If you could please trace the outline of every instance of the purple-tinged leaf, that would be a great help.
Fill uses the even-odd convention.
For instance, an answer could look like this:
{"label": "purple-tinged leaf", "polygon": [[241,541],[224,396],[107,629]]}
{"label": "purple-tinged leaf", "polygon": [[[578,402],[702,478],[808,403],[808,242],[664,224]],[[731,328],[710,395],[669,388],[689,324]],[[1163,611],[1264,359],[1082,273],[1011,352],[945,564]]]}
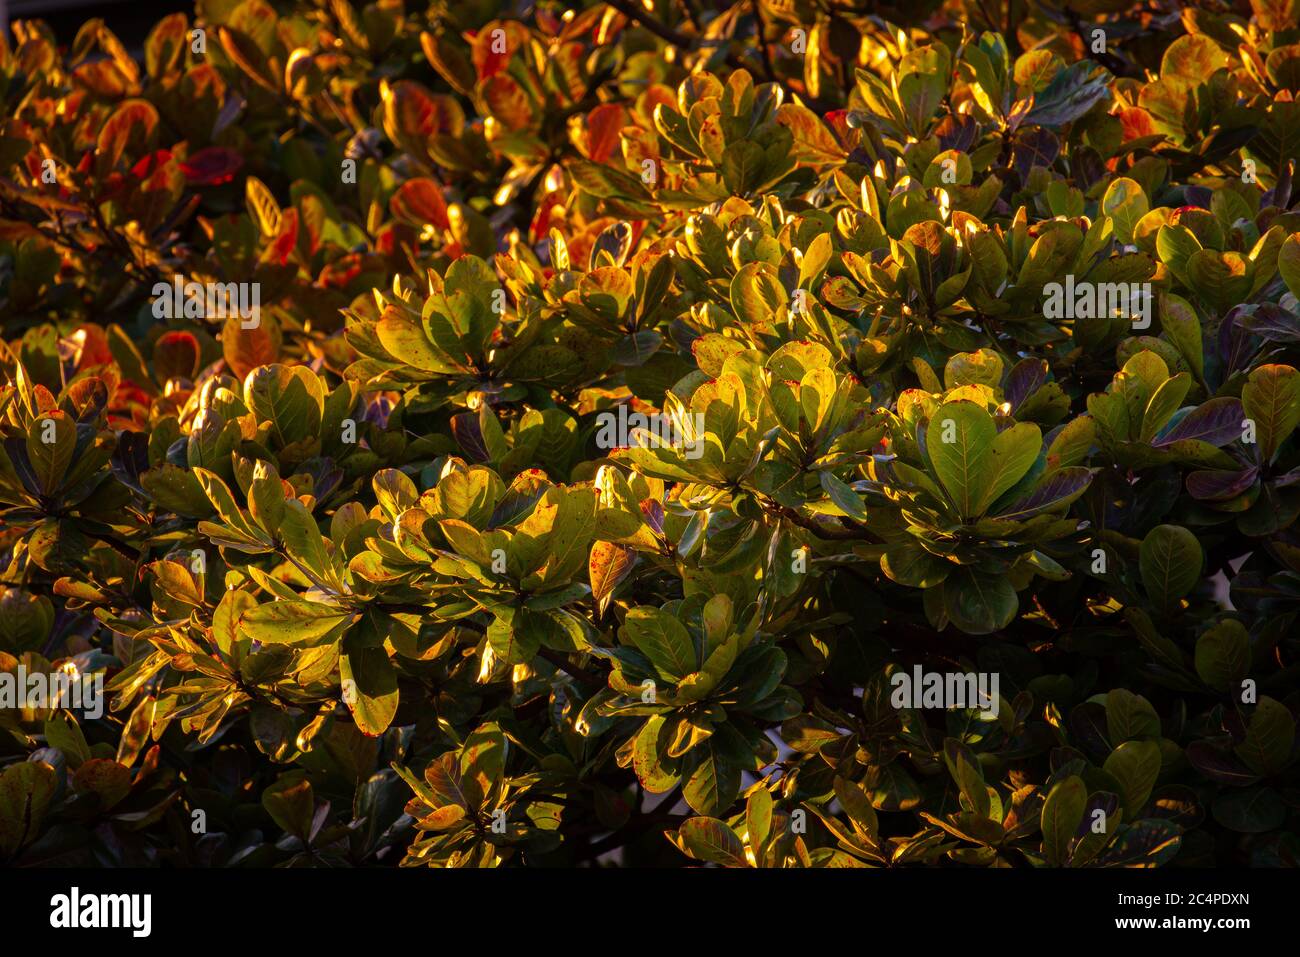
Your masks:
{"label": "purple-tinged leaf", "polygon": [[1013,415],[1033,393],[1037,391],[1045,382],[1047,377],[1048,365],[1044,359],[1028,358],[1016,364],[1009,373],[1004,391],[1004,397],[1009,404]]}
{"label": "purple-tinged leaf", "polygon": [[1024,520],[1049,509],[1071,503],[1087,489],[1096,470],[1078,466],[1059,470],[1027,496],[1012,504],[994,517],[1004,520]]}
{"label": "purple-tinged leaf", "polygon": [[1170,822],[1154,818],[1146,818],[1124,828],[1103,855],[1094,862],[1101,867],[1156,867],[1169,861],[1176,855],[1181,845],[1182,829]]}
{"label": "purple-tinged leaf", "polygon": [[1274,487],[1286,487],[1300,482],[1300,467],[1291,470],[1273,479],[1271,483]]}
{"label": "purple-tinged leaf", "polygon": [[1232,397],[1221,397],[1212,399],[1178,419],[1175,424],[1152,444],[1158,449],[1181,440],[1197,440],[1218,447],[1240,438],[1242,434],[1244,411],[1239,399]]}
{"label": "purple-tinged leaf", "polygon": [[1247,786],[1259,780],[1258,776],[1227,750],[1207,741],[1191,742],[1185,750],[1185,755],[1189,763],[1201,773],[1212,780],[1235,786]]}
{"label": "purple-tinged leaf", "polygon": [[461,449],[472,462],[481,463],[489,461],[491,457],[481,430],[477,414],[473,413],[461,413],[452,417],[450,421],[452,433]]}
{"label": "purple-tinged leaf", "polygon": [[1226,380],[1233,371],[1246,367],[1262,345],[1261,340],[1241,324],[1247,314],[1241,306],[1230,311],[1220,325],[1218,339],[1218,352],[1221,362],[1221,380]]}
{"label": "purple-tinged leaf", "polygon": [[1237,321],[1238,326],[1268,341],[1292,343],[1300,342],[1300,316],[1273,304],[1261,304],[1252,314],[1241,316]]}
{"label": "purple-tinged leaf", "polygon": [[1091,834],[1093,826],[1098,819],[1095,811],[1101,810],[1104,816],[1102,820],[1107,820],[1114,816],[1119,808],[1119,795],[1109,791],[1097,791],[1090,794],[1085,807],[1085,812],[1076,831],[1075,838],[1081,840]]}
{"label": "purple-tinged leaf", "polygon": [[1197,470],[1187,475],[1186,484],[1188,493],[1194,498],[1201,501],[1225,501],[1233,499],[1245,492],[1253,486],[1258,476],[1258,468],[1253,466],[1240,470]]}

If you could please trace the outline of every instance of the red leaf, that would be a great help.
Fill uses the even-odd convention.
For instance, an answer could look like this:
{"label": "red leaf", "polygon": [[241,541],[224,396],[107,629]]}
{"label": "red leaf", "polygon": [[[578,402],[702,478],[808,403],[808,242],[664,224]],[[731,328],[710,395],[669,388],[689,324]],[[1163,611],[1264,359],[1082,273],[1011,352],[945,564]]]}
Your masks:
{"label": "red leaf", "polygon": [[220,185],[230,182],[243,164],[243,156],[234,150],[224,147],[213,146],[199,150],[181,163],[181,168],[189,183],[196,186],[213,185]]}
{"label": "red leaf", "polygon": [[285,265],[297,245],[299,230],[299,221],[298,212],[295,207],[288,207],[282,211],[279,232],[272,244],[272,251],[275,261],[281,266]]}
{"label": "red leaf", "polygon": [[530,237],[532,242],[538,242],[549,233],[552,221],[552,210],[563,201],[559,193],[551,193],[542,199],[538,206],[530,228]]}
{"label": "red leaf", "polygon": [[848,111],[843,109],[829,111],[824,114],[824,119],[827,124],[835,133],[839,141],[844,144],[850,136],[852,131],[847,122]]}
{"label": "red leaf", "polygon": [[162,383],[174,378],[192,379],[198,369],[200,358],[200,349],[197,339],[191,333],[182,331],[172,331],[161,336],[155,345],[153,357],[156,376]]}
{"label": "red leaf", "polygon": [[328,265],[322,270],[319,280],[322,286],[329,288],[346,289],[349,284],[362,270],[362,262],[360,254],[349,254]]}
{"label": "red leaf", "polygon": [[608,103],[595,107],[588,116],[588,155],[591,160],[598,163],[605,163],[618,147],[621,129],[627,122],[625,111],[621,105],[614,103]]}
{"label": "red leaf", "polygon": [[173,154],[171,150],[163,148],[145,156],[131,168],[131,175],[141,180],[147,179],[172,160]]}
{"label": "red leaf", "polygon": [[93,367],[113,363],[113,358],[105,332],[99,325],[89,323],[80,325],[69,338],[74,343],[76,350],[74,357],[76,370],[80,372]]}
{"label": "red leaf", "polygon": [[472,58],[481,82],[499,74],[505,70],[513,54],[526,41],[526,30],[522,25],[512,21],[492,21],[475,33],[465,35],[466,40],[470,42]]}
{"label": "red leaf", "polygon": [[1123,134],[1123,140],[1127,141],[1151,135],[1155,133],[1150,114],[1143,108],[1126,108],[1120,111]]}
{"label": "red leaf", "polygon": [[440,186],[432,178],[422,177],[409,180],[400,187],[390,200],[390,210],[394,217],[411,225],[422,226],[428,223],[444,229],[449,227],[447,205]]}

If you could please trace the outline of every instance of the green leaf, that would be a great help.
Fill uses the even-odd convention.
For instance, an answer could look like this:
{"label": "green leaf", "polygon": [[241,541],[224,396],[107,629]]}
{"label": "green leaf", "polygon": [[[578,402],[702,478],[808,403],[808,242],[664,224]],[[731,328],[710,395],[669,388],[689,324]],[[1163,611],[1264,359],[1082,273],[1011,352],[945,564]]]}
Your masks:
{"label": "green leaf", "polygon": [[918,545],[909,542],[890,546],[880,558],[881,570],[892,580],[900,584],[920,588],[926,588],[942,583],[953,569],[954,565],[926,551]]}
{"label": "green leaf", "polygon": [[1198,380],[1204,378],[1204,350],[1201,323],[1195,309],[1184,299],[1171,293],[1160,297],[1160,315],[1163,336],[1173,343]]}
{"label": "green leaf", "polygon": [[837,478],[827,470],[823,470],[818,474],[819,482],[837,508],[848,517],[861,521],[866,521],[869,516],[860,496],[849,486]]}
{"label": "green leaf", "polygon": [[262,791],[261,804],[281,829],[307,842],[310,836],[315,810],[314,792],[310,781],[299,773],[289,773]]}
{"label": "green leaf", "polygon": [[646,790],[652,793],[664,793],[673,789],[680,779],[676,771],[666,759],[667,742],[661,739],[665,721],[664,715],[651,715],[636,736],[633,743],[633,766],[638,779]]}
{"label": "green leaf", "polygon": [[1054,784],[1044,802],[1041,814],[1044,856],[1051,866],[1061,866],[1066,860],[1070,845],[1083,818],[1088,796],[1087,789],[1082,779],[1077,776],[1070,776]]}
{"label": "green leaf", "polygon": [[944,743],[944,761],[966,803],[976,815],[987,818],[990,810],[990,801],[988,791],[978,759],[970,748],[953,738],[947,738]]}
{"label": "green leaf", "polygon": [[746,817],[746,825],[748,841],[760,863],[762,854],[771,833],[773,802],[770,792],[763,788],[751,792],[747,802]]}
{"label": "green leaf", "polygon": [[1287,807],[1281,796],[1273,789],[1262,785],[1243,789],[1224,789],[1215,796],[1211,806],[1214,819],[1229,830],[1245,834],[1262,834],[1283,826],[1287,816]]}
{"label": "green leaf", "polygon": [[19,761],[6,768],[0,775],[0,858],[9,858],[20,848],[40,835],[43,820],[58,787],[56,773],[50,765],[41,761]]}
{"label": "green leaf", "polygon": [[1161,769],[1161,753],[1158,743],[1150,740],[1132,740],[1119,745],[1108,757],[1103,766],[1103,770],[1117,781],[1121,788],[1121,798],[1128,819],[1135,818],[1147,801]]}
{"label": "green leaf", "polygon": [[957,401],[944,404],[931,416],[925,437],[925,446],[934,470],[957,512],[964,519],[977,518],[989,485],[991,451],[997,435],[993,420],[984,409],[969,401]]}
{"label": "green leaf", "polygon": [[1180,599],[1188,593],[1200,578],[1202,563],[1202,553],[1200,544],[1196,537],[1184,527],[1172,525],[1160,525],[1151,531],[1142,542],[1139,554],[1139,568],[1146,592],[1158,606],[1167,611],[1175,610]]}
{"label": "green leaf", "polygon": [[743,323],[753,326],[771,326],[776,320],[778,311],[786,304],[788,298],[772,267],[764,263],[753,262],[744,266],[737,272],[730,285],[730,303],[735,314]]}
{"label": "green leaf", "polygon": [[77,444],[77,430],[71,418],[61,411],[52,411],[34,419],[28,430],[26,445],[27,455],[38,483],[37,491],[44,496],[51,496],[58,490],[69,467],[72,463]]}
{"label": "green leaf", "polygon": [[1191,376],[1186,373],[1180,373],[1168,379],[1157,388],[1144,410],[1138,437],[1139,441],[1150,442],[1164,427],[1179,408],[1192,384]]}
{"label": "green leaf", "polygon": [[751,192],[761,181],[764,158],[763,150],[758,144],[745,140],[729,145],[724,154],[721,169],[724,181],[733,195],[744,196]]}
{"label": "green leaf", "polygon": [[1279,250],[1277,262],[1277,269],[1288,289],[1294,295],[1300,298],[1300,233],[1292,233],[1285,240]]}
{"label": "green leaf", "polygon": [[748,867],[744,846],[735,831],[723,822],[711,817],[695,817],[683,822],[678,831],[688,853],[697,859],[727,867]]}
{"label": "green leaf", "polygon": [[449,374],[457,372],[460,367],[453,358],[433,343],[419,322],[407,314],[401,306],[390,305],[384,311],[375,327],[375,332],[379,341],[395,360],[426,373]]}
{"label": "green leaf", "polygon": [[488,627],[486,635],[489,644],[498,660],[506,666],[530,662],[537,655],[542,643],[542,630],[533,622],[531,614],[527,609],[515,609],[499,605],[494,611],[496,616]]}
{"label": "green leaf", "polygon": [[1115,746],[1129,740],[1144,739],[1158,739],[1161,734],[1161,724],[1159,716],[1149,701],[1143,696],[1134,694],[1123,688],[1114,688],[1107,694],[1105,704],[1108,741]]}
{"label": "green leaf", "polygon": [[624,628],[633,645],[649,659],[661,677],[675,683],[701,667],[697,651],[689,632],[677,619],[657,608],[643,606],[631,609],[625,617]]}
{"label": "green leaf", "polygon": [[1234,751],[1252,770],[1261,775],[1269,775],[1279,772],[1290,763],[1296,730],[1295,720],[1286,706],[1267,696],[1262,696],[1251,716],[1244,740],[1235,746]]}
{"label": "green leaf", "polygon": [[267,644],[305,644],[316,643],[356,617],[345,609],[309,600],[280,600],[250,608],[240,616],[240,628],[249,639]]}
{"label": "green leaf", "polygon": [[1042,437],[1038,426],[1031,423],[1018,423],[997,434],[991,445],[987,462],[989,472],[985,478],[985,489],[976,507],[976,514],[983,514],[1005,493],[1024,477],[1038,457],[1042,447]]}
{"label": "green leaf", "polygon": [[1282,444],[1300,423],[1300,372],[1288,365],[1269,364],[1257,367],[1250,373],[1248,381],[1242,389],[1242,405],[1246,416],[1255,423],[1259,460],[1262,464],[1271,464]]}
{"label": "green leaf", "polygon": [[339,671],[343,689],[343,700],[351,710],[358,729],[369,736],[379,735],[389,727],[396,712],[399,701],[396,670],[383,647],[367,647],[348,651],[339,657]]}
{"label": "green leaf", "polygon": [[1015,617],[1019,604],[1015,589],[1005,575],[989,574],[961,567],[954,570],[943,583],[944,607],[951,621],[965,633],[978,635],[991,634],[1007,627]]}
{"label": "green leaf", "polygon": [[1126,177],[1119,177],[1111,182],[1102,200],[1101,211],[1112,219],[1116,235],[1126,244],[1134,242],[1134,231],[1138,223],[1151,207],[1142,188],[1136,181]]}
{"label": "green leaf", "polygon": [[1220,692],[1227,691],[1238,685],[1249,672],[1251,661],[1249,634],[1241,623],[1233,619],[1225,619],[1212,627],[1198,639],[1195,650],[1195,668],[1197,673],[1206,684]]}
{"label": "green leaf", "polygon": [[718,731],[692,750],[689,755],[697,761],[684,786],[683,793],[688,805],[698,814],[711,816],[723,813],[735,802],[741,785],[741,769],[735,763],[725,740],[726,734]]}
{"label": "green leaf", "polygon": [[290,499],[285,502],[284,513],[280,533],[287,553],[318,582],[324,583],[337,593],[343,590],[323,537],[313,516],[298,499]]}

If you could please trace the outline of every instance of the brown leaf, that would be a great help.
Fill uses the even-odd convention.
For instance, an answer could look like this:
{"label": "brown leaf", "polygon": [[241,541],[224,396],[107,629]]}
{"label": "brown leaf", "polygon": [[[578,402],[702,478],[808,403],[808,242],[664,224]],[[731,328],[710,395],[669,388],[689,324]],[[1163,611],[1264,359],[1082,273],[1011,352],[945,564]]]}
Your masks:
{"label": "brown leaf", "polygon": [[615,588],[630,572],[635,563],[636,557],[632,550],[626,546],[604,541],[597,541],[592,546],[588,562],[589,578],[597,608],[598,614],[603,616]]}

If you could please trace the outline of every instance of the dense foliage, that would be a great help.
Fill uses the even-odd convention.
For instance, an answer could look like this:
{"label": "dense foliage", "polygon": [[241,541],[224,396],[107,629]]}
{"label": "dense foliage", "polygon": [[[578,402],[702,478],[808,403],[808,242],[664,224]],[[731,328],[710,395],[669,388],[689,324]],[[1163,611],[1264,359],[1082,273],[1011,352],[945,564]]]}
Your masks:
{"label": "dense foliage", "polygon": [[[1296,864],[1300,559],[1300,212],[1293,210],[1292,162],[1300,151],[1300,37],[1293,0],[1206,3],[922,1],[868,12],[848,2],[659,0],[586,6],[468,2],[204,0],[157,23],[138,60],[97,20],[61,50],[42,23],[20,23],[0,56],[0,368],[0,672],[105,681],[104,712],[0,698],[0,860],[15,863],[497,866],[607,862],[737,866]],[[894,695],[915,670],[995,678],[992,698],[947,708]],[[1098,306],[1072,290],[1107,286],[1144,293]]]}

